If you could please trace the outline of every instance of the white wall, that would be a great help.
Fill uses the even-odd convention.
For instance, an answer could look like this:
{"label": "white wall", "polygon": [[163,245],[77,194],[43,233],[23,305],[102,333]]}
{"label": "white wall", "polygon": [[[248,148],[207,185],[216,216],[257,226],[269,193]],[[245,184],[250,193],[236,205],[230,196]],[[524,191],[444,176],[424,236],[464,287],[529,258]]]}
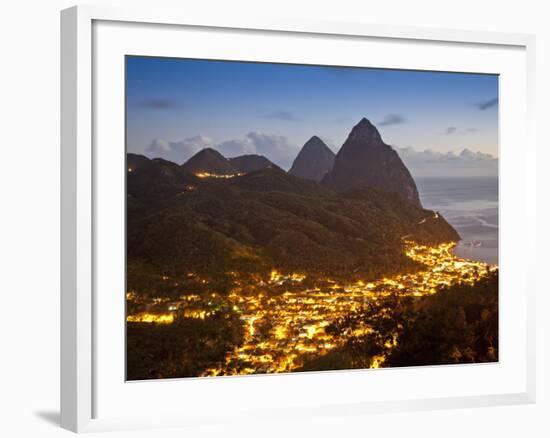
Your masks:
{"label": "white wall", "polygon": [[[4,436],[55,436],[69,433],[57,428],[58,409],[59,319],[59,21],[58,11],[74,3],[62,0],[28,0],[2,3],[1,25],[0,106],[1,115],[0,184],[2,206],[0,216],[0,346],[0,434]],[[211,2],[156,0],[155,5],[181,8],[190,7],[221,12],[229,16],[245,11],[265,15],[431,26],[535,33],[538,38],[537,68],[538,86],[537,120],[539,148],[538,171],[539,189],[546,193],[550,187],[547,169],[549,140],[547,130],[550,69],[550,27],[544,1],[461,0],[453,2],[418,0],[368,1],[340,0],[336,2],[278,0],[269,2],[238,0]],[[549,367],[549,326],[546,312],[549,307],[548,288],[539,286],[538,306],[539,394],[537,405],[373,416],[357,418],[315,420],[269,425],[236,425],[226,429],[207,428],[184,431],[191,436],[281,436],[435,436],[439,437],[490,436],[550,436],[550,386],[546,371]],[[541,236],[538,256],[533,255],[533,262],[538,264],[539,274],[544,275],[550,238]],[[127,0],[95,3],[132,5],[149,4],[153,2]],[[548,207],[542,206],[538,213],[541,229],[548,216]],[[157,436],[158,432],[139,432],[138,436]],[[182,436],[181,431],[168,431],[167,436]],[[125,433],[116,433],[109,436],[130,436]]]}

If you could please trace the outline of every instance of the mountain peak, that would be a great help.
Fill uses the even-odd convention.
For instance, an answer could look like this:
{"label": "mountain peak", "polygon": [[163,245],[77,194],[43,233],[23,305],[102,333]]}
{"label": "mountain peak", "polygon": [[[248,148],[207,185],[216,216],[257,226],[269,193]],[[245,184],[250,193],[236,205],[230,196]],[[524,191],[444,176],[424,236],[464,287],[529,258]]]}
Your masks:
{"label": "mountain peak", "polygon": [[195,154],[195,156],[214,156],[218,158],[221,157],[223,157],[223,155],[213,148],[208,147],[202,149]]}
{"label": "mountain peak", "polygon": [[362,118],[358,124],[353,127],[346,141],[336,156],[332,170],[323,180],[325,184],[339,191],[345,191],[356,187],[368,186],[391,192],[397,193],[405,200],[420,207],[420,201],[417,188],[413,178],[395,150],[390,146],[384,143],[377,128],[367,118]]}
{"label": "mountain peak", "polygon": [[328,148],[321,138],[315,135],[314,135],[304,144],[303,148],[314,149],[318,148],[319,149],[323,149]]}
{"label": "mountain peak", "polygon": [[204,148],[198,152],[182,165],[184,169],[194,174],[206,172],[206,173],[219,174],[234,174],[239,172],[231,165],[229,160],[216,150],[211,148]]}
{"label": "mountain peak", "polygon": [[375,144],[382,143],[382,139],[378,130],[367,118],[363,117],[352,129],[348,137],[348,141],[361,141],[366,142],[369,144]]}
{"label": "mountain peak", "polygon": [[321,181],[325,174],[331,170],[334,162],[335,154],[318,136],[314,135],[306,142],[296,157],[289,171],[290,174],[306,179],[317,181]]}
{"label": "mountain peak", "polygon": [[313,135],[308,141],[307,143],[306,141],[306,144],[312,142],[319,142],[323,143],[321,139],[317,135]]}

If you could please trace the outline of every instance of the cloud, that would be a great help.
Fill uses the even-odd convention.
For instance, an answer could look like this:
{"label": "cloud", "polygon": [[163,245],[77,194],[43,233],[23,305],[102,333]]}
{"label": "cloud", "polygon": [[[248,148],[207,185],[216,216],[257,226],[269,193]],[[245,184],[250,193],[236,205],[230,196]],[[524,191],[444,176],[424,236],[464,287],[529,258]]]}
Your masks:
{"label": "cloud", "polygon": [[451,127],[446,128],[444,132],[447,135],[451,135],[456,134],[461,135],[465,135],[469,133],[476,132],[479,130],[475,127],[461,128],[453,126],[449,126]]}
{"label": "cloud", "polygon": [[252,139],[247,136],[245,138],[239,139],[227,140],[217,145],[216,149],[223,155],[227,157],[233,157],[246,154],[258,154],[257,149],[255,144]]}
{"label": "cloud", "polygon": [[179,107],[178,103],[174,100],[162,98],[149,98],[138,102],[137,106],[144,108],[152,109],[157,110],[165,110],[176,109]]}
{"label": "cloud", "polygon": [[297,146],[291,143],[286,137],[273,134],[267,134],[255,131],[251,131],[243,139],[229,140],[221,143],[215,148],[225,156],[230,157],[246,154],[255,154],[264,155],[276,164],[283,168],[289,168],[298,151]]}
{"label": "cloud", "polygon": [[294,114],[287,111],[275,111],[265,115],[265,118],[271,119],[275,119],[285,121],[298,121],[301,119],[295,115]]}
{"label": "cloud", "polygon": [[467,148],[458,153],[450,151],[444,153],[428,149],[420,151],[410,147],[394,147],[405,164],[414,176],[484,176],[497,175],[498,171],[498,159],[490,154],[477,151],[473,151]]}
{"label": "cloud", "polygon": [[286,137],[272,134],[267,134],[256,132],[250,132],[247,136],[255,144],[257,152],[262,155],[265,155],[278,165],[284,168],[289,168],[297,153],[298,149],[295,145],[291,144]]}
{"label": "cloud", "polygon": [[323,136],[319,136],[319,137],[333,152],[338,150],[340,148],[340,144],[332,138],[330,137]]}
{"label": "cloud", "polygon": [[497,97],[486,100],[477,102],[475,105],[478,109],[483,111],[498,105],[498,99]]}
{"label": "cloud", "polygon": [[154,139],[145,151],[145,154],[153,158],[159,157],[182,165],[187,160],[196,153],[202,149],[213,146],[213,143],[211,139],[207,137],[199,135],[176,142],[172,142],[161,139]]}
{"label": "cloud", "polygon": [[163,158],[176,163],[182,164],[199,151],[205,148],[210,147],[215,149],[228,158],[246,154],[255,154],[264,155],[276,164],[283,168],[289,168],[298,152],[298,147],[290,142],[286,137],[273,134],[267,134],[254,131],[250,131],[244,138],[227,140],[217,143],[214,142],[208,137],[200,135],[175,142],[158,139],[153,140],[144,153],[152,158],[157,157]]}
{"label": "cloud", "polygon": [[377,123],[378,126],[387,126],[401,124],[406,123],[406,120],[402,115],[398,114],[388,114],[383,120]]}

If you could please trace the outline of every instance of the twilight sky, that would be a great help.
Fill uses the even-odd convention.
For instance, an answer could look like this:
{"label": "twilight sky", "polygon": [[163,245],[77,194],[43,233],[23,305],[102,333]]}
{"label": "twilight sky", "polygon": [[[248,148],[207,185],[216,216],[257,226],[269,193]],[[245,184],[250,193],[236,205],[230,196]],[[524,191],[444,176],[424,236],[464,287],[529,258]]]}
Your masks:
{"label": "twilight sky", "polygon": [[351,129],[362,117],[366,117],[378,127],[384,141],[395,148],[415,176],[473,176],[496,175],[498,150],[498,76],[490,75],[331,67],[139,57],[127,57],[127,151],[171,160],[181,164],[203,147],[214,147],[227,157],[248,153],[260,153],[282,167],[288,168],[301,147],[313,135],[319,135],[336,153]]}

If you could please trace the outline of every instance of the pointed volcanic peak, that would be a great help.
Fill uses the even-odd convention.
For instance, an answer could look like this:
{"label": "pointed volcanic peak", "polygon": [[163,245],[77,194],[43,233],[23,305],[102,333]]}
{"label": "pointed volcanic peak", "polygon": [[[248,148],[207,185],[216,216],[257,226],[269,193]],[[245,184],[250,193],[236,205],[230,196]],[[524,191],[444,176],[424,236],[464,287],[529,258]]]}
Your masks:
{"label": "pointed volcanic peak", "polygon": [[205,148],[198,152],[185,163],[181,166],[187,171],[196,175],[202,174],[219,175],[231,175],[239,173],[237,169],[231,164],[229,160],[216,150],[211,148]]}
{"label": "pointed volcanic peak", "polygon": [[243,173],[248,173],[253,172],[264,169],[275,169],[275,168],[279,169],[280,168],[269,160],[269,159],[262,155],[252,154],[248,154],[235,157],[229,159],[230,164],[240,172]]}
{"label": "pointed volcanic peak", "polygon": [[336,157],[332,171],[323,180],[324,184],[340,192],[359,187],[374,187],[389,192],[394,192],[398,194],[405,200],[417,206],[421,206],[418,192],[415,181],[395,150],[390,146],[384,143],[378,129],[364,117],[352,130]]}
{"label": "pointed volcanic peak", "polygon": [[333,166],[335,158],[334,152],[317,136],[312,136],[304,145],[296,157],[289,171],[290,174],[306,179],[312,180],[317,182],[321,181],[327,172],[330,172]]}

